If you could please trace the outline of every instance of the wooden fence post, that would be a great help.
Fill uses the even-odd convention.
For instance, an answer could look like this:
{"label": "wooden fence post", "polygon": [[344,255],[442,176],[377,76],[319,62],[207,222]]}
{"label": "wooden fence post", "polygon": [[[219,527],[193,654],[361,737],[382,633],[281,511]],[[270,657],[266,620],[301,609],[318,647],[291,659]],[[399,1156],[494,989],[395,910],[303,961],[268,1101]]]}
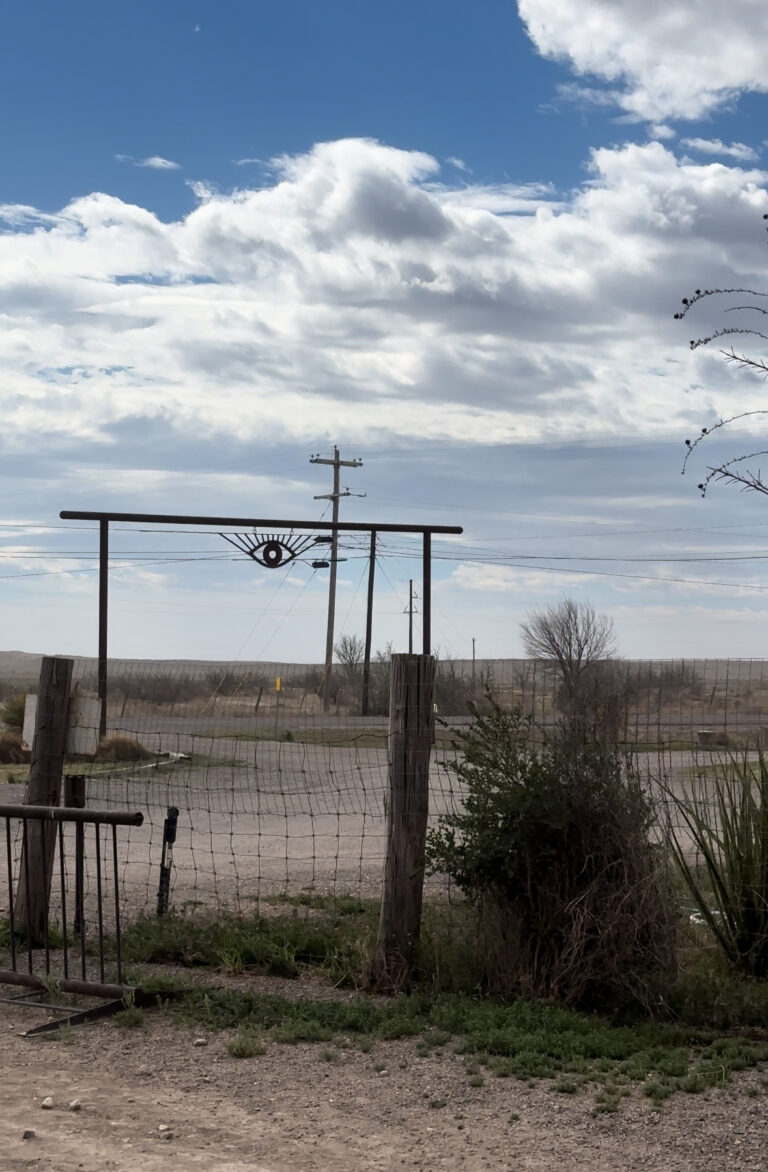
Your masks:
{"label": "wooden fence post", "polygon": [[435,660],[431,655],[395,654],[391,661],[389,752],[389,790],[387,802],[387,841],[384,886],[373,975],[374,982],[381,988],[394,991],[407,987],[412,974],[420,932],[425,864],[425,848],[429,803],[429,770],[434,728],[433,695]]}
{"label": "wooden fence post", "polygon": [[[43,657],[40,672],[34,735],[29,776],[23,804],[57,806],[60,802],[73,660],[59,657]],[[56,824],[30,820],[26,825],[26,840],[22,855],[15,910],[15,922],[19,930],[36,942],[43,937],[47,920],[56,841]]]}

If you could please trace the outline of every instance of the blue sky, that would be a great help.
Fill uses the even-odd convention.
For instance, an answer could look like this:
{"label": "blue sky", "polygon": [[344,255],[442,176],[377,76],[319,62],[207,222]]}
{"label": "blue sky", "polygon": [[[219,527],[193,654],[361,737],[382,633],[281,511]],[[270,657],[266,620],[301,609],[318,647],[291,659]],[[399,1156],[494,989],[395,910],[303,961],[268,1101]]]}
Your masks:
{"label": "blue sky", "polygon": [[[690,354],[686,340],[723,320],[720,307],[705,304],[682,326],[671,319],[680,298],[698,285],[765,287],[767,8],[756,0],[694,0],[673,10],[659,0],[484,0],[480,3],[222,3],[29,3],[4,13],[0,63],[0,387],[5,423],[0,441],[0,648],[87,653],[95,650],[94,532],[57,528],[60,507],[316,516],[327,479],[307,458],[335,442],[365,465],[346,479],[368,497],[343,503],[346,518],[459,522],[467,532],[436,564],[436,638],[444,654],[507,655],[519,654],[518,623],[529,609],[572,593],[612,615],[623,655],[760,655],[768,645],[768,596],[762,573],[768,519],[761,498],[718,487],[702,502],[694,488],[708,463],[760,445],[760,416],[749,434],[719,434],[681,479],[682,440],[723,416],[764,405],[764,383],[724,365],[715,347]],[[116,534],[113,650],[120,655],[321,658],[326,580],[300,564],[282,586],[247,563],[172,560],[222,554],[213,536]],[[377,600],[377,642],[401,645],[406,632],[401,606],[418,567],[393,545],[383,558]],[[352,549],[340,585],[340,629],[362,631],[363,562]]]}
{"label": "blue sky", "polygon": [[[81,2],[66,6],[34,2],[12,9],[4,19],[1,90],[6,118],[3,137],[11,149],[3,169],[6,199],[52,210],[86,191],[104,189],[172,217],[192,208],[194,199],[184,186],[184,177],[213,179],[227,188],[252,181],[259,169],[241,170],[234,160],[300,153],[322,140],[372,136],[399,147],[464,158],[479,178],[538,181],[544,173],[558,185],[576,181],[590,141],[584,118],[571,108],[554,117],[536,109],[552,105],[556,83],[568,79],[564,68],[535,57],[513,5],[503,0],[486,0],[472,17],[463,3],[424,0],[376,5],[347,0],[204,4],[140,2],[125,6]],[[171,156],[185,171],[157,177],[115,162],[116,153],[140,158]]]}

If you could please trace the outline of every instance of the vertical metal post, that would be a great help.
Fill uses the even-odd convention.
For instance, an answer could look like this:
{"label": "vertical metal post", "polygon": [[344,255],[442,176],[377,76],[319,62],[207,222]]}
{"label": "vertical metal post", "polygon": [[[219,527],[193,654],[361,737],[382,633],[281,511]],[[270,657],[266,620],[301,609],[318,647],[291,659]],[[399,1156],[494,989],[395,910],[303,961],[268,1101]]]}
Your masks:
{"label": "vertical metal post", "polygon": [[108,643],[108,568],[109,546],[109,520],[102,519],[99,523],[100,532],[99,553],[99,618],[98,641],[98,694],[101,705],[99,733],[101,739],[105,738],[107,723],[107,665]]}
{"label": "vertical metal post", "polygon": [[12,969],[16,972],[16,941],[15,918],[15,901],[13,893],[12,843],[10,828],[10,819],[6,816],[6,841],[7,873],[9,900],[8,904],[10,937],[11,963]]}
{"label": "vertical metal post", "polygon": [[374,581],[376,554],[376,531],[372,530],[370,536],[370,552],[367,599],[366,625],[362,685],[361,715],[368,715],[369,702],[370,666],[372,635],[372,621],[374,590]]}
{"label": "vertical metal post", "polygon": [[120,911],[117,835],[117,827],[113,823],[112,828],[113,881],[114,887],[115,921],[116,960],[117,970],[117,983],[122,985],[122,965]]}
{"label": "vertical metal post", "polygon": [[[75,904],[74,923],[73,927],[75,935],[82,936],[84,932],[84,828],[82,823],[74,823],[75,847]],[[85,808],[85,790],[86,776],[82,775],[66,775],[64,781],[64,805],[69,808]]]}
{"label": "vertical metal post", "polygon": [[423,535],[423,619],[422,623],[423,633],[423,655],[431,654],[431,533],[426,531]]}
{"label": "vertical metal post", "polygon": [[104,984],[105,977],[104,934],[102,880],[101,857],[100,825],[94,824],[96,856],[97,913],[98,919],[99,951],[99,960],[100,980]]}
{"label": "vertical metal post", "polygon": [[157,915],[161,916],[167,913],[169,906],[170,887],[173,847],[176,839],[179,810],[175,805],[167,808],[167,815],[164,823],[160,873],[157,901]]}
{"label": "vertical metal post", "polygon": [[60,872],[61,908],[62,934],[62,948],[63,970],[65,979],[69,977],[68,960],[67,915],[65,851],[63,830],[64,826],[63,821],[58,823],[58,837]]}

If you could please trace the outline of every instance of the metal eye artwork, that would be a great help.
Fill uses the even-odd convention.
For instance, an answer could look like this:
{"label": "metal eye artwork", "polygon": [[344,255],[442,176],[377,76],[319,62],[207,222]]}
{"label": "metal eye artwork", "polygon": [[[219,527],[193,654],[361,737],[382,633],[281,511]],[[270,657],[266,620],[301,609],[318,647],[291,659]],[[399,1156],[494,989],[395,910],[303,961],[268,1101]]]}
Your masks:
{"label": "metal eye artwork", "polygon": [[288,564],[294,560],[309,547],[314,545],[316,539],[312,536],[291,534],[284,536],[273,534],[222,534],[220,536],[263,566],[271,569]]}

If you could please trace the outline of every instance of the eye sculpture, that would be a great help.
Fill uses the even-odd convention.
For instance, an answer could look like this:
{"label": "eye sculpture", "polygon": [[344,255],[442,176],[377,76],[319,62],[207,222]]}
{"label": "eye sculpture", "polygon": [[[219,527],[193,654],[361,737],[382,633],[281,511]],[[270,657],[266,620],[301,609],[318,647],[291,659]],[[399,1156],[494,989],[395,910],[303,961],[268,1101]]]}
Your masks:
{"label": "eye sculpture", "polygon": [[281,536],[276,534],[222,534],[219,535],[232,545],[244,552],[256,562],[267,568],[276,568],[290,563],[317,541],[314,536],[296,535]]}

